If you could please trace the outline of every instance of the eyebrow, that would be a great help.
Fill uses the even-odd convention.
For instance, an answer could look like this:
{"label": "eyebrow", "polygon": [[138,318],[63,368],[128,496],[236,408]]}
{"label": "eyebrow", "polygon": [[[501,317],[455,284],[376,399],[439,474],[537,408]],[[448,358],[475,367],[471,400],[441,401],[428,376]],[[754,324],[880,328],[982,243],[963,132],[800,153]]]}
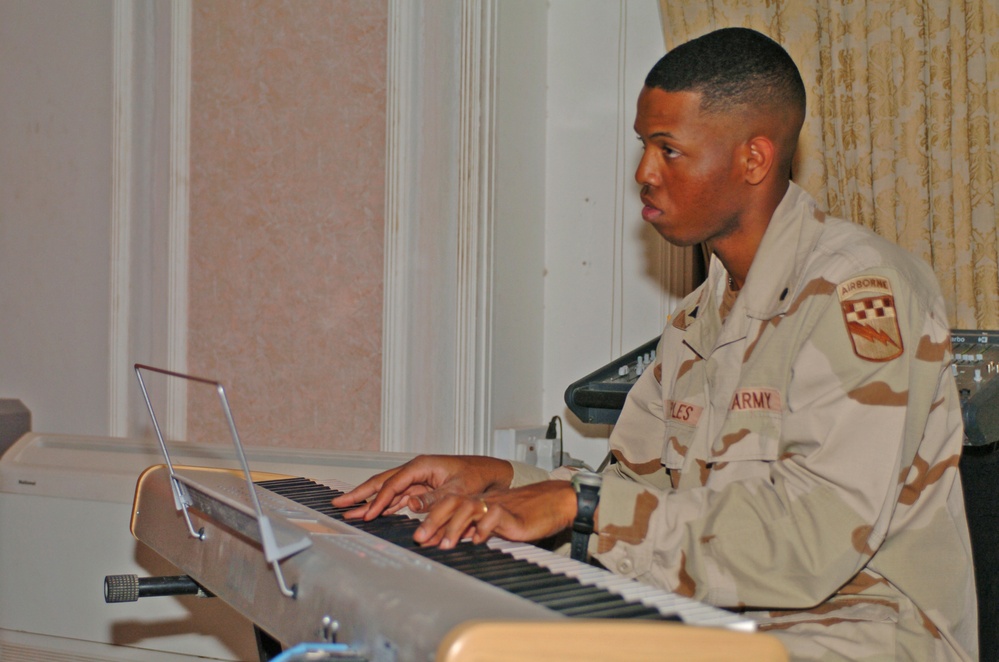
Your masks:
{"label": "eyebrow", "polygon": [[[649,135],[648,138],[649,139],[661,138],[676,139],[676,136],[670,132],[666,131],[660,131]],[[642,138],[641,133],[635,130],[636,135],[640,138]]]}

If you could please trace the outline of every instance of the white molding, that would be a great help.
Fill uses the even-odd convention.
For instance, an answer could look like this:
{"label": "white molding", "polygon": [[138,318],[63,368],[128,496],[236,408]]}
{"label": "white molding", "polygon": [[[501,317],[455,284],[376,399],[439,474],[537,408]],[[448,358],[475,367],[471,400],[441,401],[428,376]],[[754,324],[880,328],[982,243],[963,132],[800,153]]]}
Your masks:
{"label": "white molding", "polygon": [[612,353],[618,356],[629,349],[623,343],[625,320],[626,265],[629,261],[627,253],[628,244],[624,236],[634,220],[628,213],[626,200],[631,174],[627,157],[633,134],[627,119],[631,105],[633,92],[627,88],[626,72],[627,58],[627,2],[621,1],[618,5],[616,79],[616,111],[615,133],[616,141],[614,174],[613,241],[610,334]]}
{"label": "white molding", "polygon": [[491,268],[494,51],[497,1],[455,0],[432,4],[390,0],[388,29],[386,218],[383,334],[381,448],[387,451],[428,452],[485,452],[490,436]]}
{"label": "white molding", "polygon": [[131,256],[133,167],[134,37],[134,4],[129,0],[115,0],[113,7],[113,94],[111,223],[110,240],[111,266],[110,279],[109,362],[109,400],[108,427],[110,436],[128,436],[129,392],[131,385],[131,373],[129,369]]}
{"label": "white molding", "polygon": [[[170,156],[168,218],[168,264],[167,363],[170,369],[180,372],[187,372],[188,311],[189,227],[190,119],[192,0],[174,0],[171,4]],[[170,438],[186,439],[187,405],[186,380],[173,379],[168,382],[165,433]]]}
{"label": "white molding", "polygon": [[415,156],[410,146],[415,145],[418,132],[415,122],[415,115],[407,105],[414,98],[415,74],[411,54],[418,36],[419,5],[405,0],[390,0],[388,23],[386,111],[387,144],[386,157],[385,248],[383,321],[382,376],[381,450],[404,451],[408,440],[406,425],[407,386],[410,382],[407,346],[411,328],[406,286],[414,257],[410,250],[410,224],[405,221],[415,213],[413,182],[409,176],[415,166]]}
{"label": "white molding", "polygon": [[458,256],[456,280],[458,288],[457,315],[457,354],[455,383],[455,452],[462,454],[485,454],[491,449],[492,287],[492,258],[494,150],[495,37],[496,13],[495,0],[462,0],[460,104]]}

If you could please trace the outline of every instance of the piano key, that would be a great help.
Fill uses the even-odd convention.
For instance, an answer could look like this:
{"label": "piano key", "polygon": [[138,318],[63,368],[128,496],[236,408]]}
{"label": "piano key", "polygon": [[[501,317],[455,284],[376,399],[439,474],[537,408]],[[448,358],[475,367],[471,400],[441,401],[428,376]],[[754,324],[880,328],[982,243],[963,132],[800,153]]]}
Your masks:
{"label": "piano key", "polygon": [[553,598],[562,596],[579,595],[583,595],[593,590],[593,587],[587,586],[583,584],[575,583],[568,584],[560,588],[550,589],[527,589],[516,592],[519,596],[531,599],[535,597],[549,597]]}
{"label": "piano key", "polygon": [[555,588],[564,586],[579,585],[577,581],[563,576],[540,572],[532,572],[528,574],[500,578],[487,582],[493,585],[513,593],[517,593],[522,590],[529,590],[543,588]]}

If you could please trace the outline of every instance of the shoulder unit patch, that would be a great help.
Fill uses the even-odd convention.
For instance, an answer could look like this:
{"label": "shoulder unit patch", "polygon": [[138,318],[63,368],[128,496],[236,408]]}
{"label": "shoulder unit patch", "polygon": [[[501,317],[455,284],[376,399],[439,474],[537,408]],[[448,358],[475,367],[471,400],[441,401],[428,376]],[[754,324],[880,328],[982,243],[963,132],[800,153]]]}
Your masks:
{"label": "shoulder unit patch", "polygon": [[893,360],[903,354],[903,344],[889,279],[878,276],[860,276],[838,284],[837,290],[846,327],[856,355],[864,360],[883,362]]}

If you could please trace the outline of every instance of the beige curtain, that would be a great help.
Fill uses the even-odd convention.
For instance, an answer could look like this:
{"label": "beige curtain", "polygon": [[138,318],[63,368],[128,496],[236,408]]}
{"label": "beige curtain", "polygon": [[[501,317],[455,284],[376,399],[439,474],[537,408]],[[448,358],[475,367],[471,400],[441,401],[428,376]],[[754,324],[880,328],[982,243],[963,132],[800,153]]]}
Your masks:
{"label": "beige curtain", "polygon": [[947,300],[951,327],[965,329],[999,329],[999,246],[996,227],[999,208],[999,2],[995,0],[741,0],[659,0],[667,49],[716,28],[741,25],[762,31],[783,44],[800,67],[808,94],[809,111],[796,160],[794,179],[836,215],[861,223],[931,263]]}

